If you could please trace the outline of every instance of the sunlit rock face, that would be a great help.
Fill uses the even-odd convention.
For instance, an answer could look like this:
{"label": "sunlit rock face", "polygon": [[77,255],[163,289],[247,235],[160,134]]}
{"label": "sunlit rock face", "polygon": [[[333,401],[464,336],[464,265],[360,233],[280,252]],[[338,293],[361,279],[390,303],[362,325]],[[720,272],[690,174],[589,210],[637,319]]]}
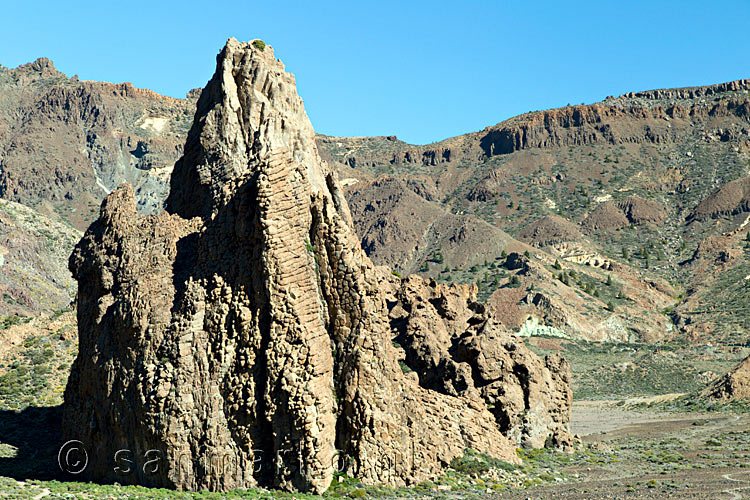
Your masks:
{"label": "sunlit rock face", "polygon": [[[80,440],[89,451],[89,464],[81,476],[86,479],[196,490],[225,490],[260,485],[322,493],[339,469],[370,484],[406,485],[434,477],[468,447],[516,463],[515,443],[506,437],[478,391],[450,393],[426,387],[401,369],[388,307],[393,284],[389,273],[373,266],[360,247],[336,174],[318,155],[313,131],[291,76],[269,47],[230,39],[217,58],[217,70],[198,101],[198,110],[181,159],[175,166],[165,213],[138,216],[132,188],[124,184],[105,199],[99,219],[92,224],[70,258],[70,267],[77,281],[80,350],[65,392],[64,438]],[[128,474],[112,466],[118,450],[129,450],[136,464]]]}

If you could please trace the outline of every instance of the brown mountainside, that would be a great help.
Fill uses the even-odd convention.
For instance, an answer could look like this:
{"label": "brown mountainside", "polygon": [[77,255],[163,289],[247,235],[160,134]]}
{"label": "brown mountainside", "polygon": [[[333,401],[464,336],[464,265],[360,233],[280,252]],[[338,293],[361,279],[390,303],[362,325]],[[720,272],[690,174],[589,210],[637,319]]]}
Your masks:
{"label": "brown mountainside", "polygon": [[0,68],[0,197],[35,207],[51,214],[57,213],[79,229],[84,229],[95,216],[101,199],[121,182],[128,181],[136,187],[140,211],[149,212],[161,209],[172,166],[181,153],[185,136],[194,111],[194,96],[187,100],[170,99],[148,90],[138,89],[127,83],[117,85],[99,82],[79,81],[77,77],[69,78],[57,71],[50,60],[43,58],[14,69]]}
{"label": "brown mountainside", "polygon": [[[566,290],[593,304],[596,318],[627,323],[639,301],[620,289],[602,288],[607,272],[629,284],[635,295],[671,290],[655,302],[675,305],[669,316],[678,329],[662,328],[666,316],[659,310],[645,311],[644,323],[656,325],[647,333],[636,327],[635,337],[661,338],[679,334],[741,340],[745,332],[743,306],[750,298],[743,287],[725,286],[745,277],[745,259],[703,254],[717,246],[701,242],[707,238],[726,237],[734,250],[725,255],[741,255],[748,207],[745,180],[750,174],[750,80],[740,80],[711,86],[634,92],[597,103],[526,113],[485,129],[424,146],[409,145],[392,136],[344,138],[316,135],[319,152],[338,171],[362,246],[376,264],[386,264],[401,273],[415,272],[442,282],[472,282],[478,285],[480,300],[486,300],[499,288],[515,290],[515,270],[507,269],[503,255],[531,250],[521,240],[538,248],[530,256],[546,266],[546,274],[564,284],[554,263],[561,260],[585,270]],[[59,73],[49,60],[42,59],[14,69],[0,69],[0,197],[29,205],[52,218],[60,217],[81,230],[89,225],[103,196],[124,180],[132,183],[140,213],[156,212],[163,207],[173,166],[180,153],[196,103],[196,91],[185,100],[168,98],[124,84],[82,82]],[[557,284],[550,284],[550,300],[572,314],[578,301],[565,299]],[[601,337],[575,327],[575,335]],[[692,258],[700,247],[701,258]]]}
{"label": "brown mountainside", "polygon": [[[424,146],[411,146],[391,137],[367,138],[319,138],[319,143],[347,173],[347,195],[353,207],[377,206],[389,194],[357,187],[357,178],[366,184],[374,175],[395,178],[431,205],[439,205],[451,213],[475,216],[506,233],[539,247],[555,259],[607,269],[641,291],[677,288],[685,290],[684,300],[676,301],[679,290],[656,301],[676,308],[665,328],[661,309],[645,308],[644,324],[660,325],[636,335],[651,338],[687,333],[692,338],[711,336],[745,342],[748,291],[741,287],[725,288],[725,293],[711,293],[745,271],[745,258],[732,259],[728,264],[711,265],[726,258],[719,254],[702,258],[703,265],[695,267],[691,256],[705,238],[726,234],[736,249],[745,235],[748,211],[746,179],[750,173],[750,79],[709,86],[630,93],[598,103],[527,113],[483,130]],[[438,272],[429,251],[417,260],[414,240],[406,237],[399,249],[397,232],[389,232],[381,220],[365,215],[357,227],[361,234],[380,233],[379,239],[369,239],[367,249],[377,259],[385,251],[390,262],[409,262],[409,268],[441,279],[477,282],[483,297],[511,283],[490,266]],[[638,302],[621,290],[611,294],[596,283],[576,276],[574,288],[605,296],[608,307],[595,313],[628,324]],[[416,219],[413,226],[398,224],[398,234],[406,234],[423,223]],[[476,259],[467,259],[468,266],[494,259],[481,251]],[[437,240],[421,240],[420,247],[440,248]],[[563,300],[559,307],[573,313],[575,301]],[[560,281],[560,269],[546,269]],[[579,227],[588,237],[578,237]],[[469,245],[462,251],[474,253]],[[653,289],[649,283],[663,283]]]}

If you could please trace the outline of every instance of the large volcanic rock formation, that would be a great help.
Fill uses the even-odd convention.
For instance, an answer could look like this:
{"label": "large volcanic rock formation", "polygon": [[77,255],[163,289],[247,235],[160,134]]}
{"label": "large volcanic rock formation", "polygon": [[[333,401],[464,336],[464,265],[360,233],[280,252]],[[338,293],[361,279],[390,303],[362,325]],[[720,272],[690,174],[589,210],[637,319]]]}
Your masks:
{"label": "large volcanic rock formation", "polygon": [[[312,129],[293,79],[268,46],[263,49],[231,39],[218,57],[216,73],[202,93],[182,159],[176,164],[166,211],[157,215],[138,216],[132,189],[125,184],[105,199],[99,219],[92,224],[70,258],[70,267],[79,284],[78,309],[80,348],[65,394],[64,438],[80,440],[88,449],[90,461],[83,478],[177,488],[221,490],[262,485],[319,492],[326,489],[338,469],[369,483],[408,484],[433,476],[469,447],[515,463],[515,442],[506,436],[479,391],[434,391],[402,371],[389,320],[390,274],[374,266],[360,248],[336,174],[318,155]],[[524,386],[506,388],[519,391],[522,403],[531,379],[558,380],[518,343],[526,358],[509,355]],[[481,340],[468,344],[462,358],[481,359],[482,329],[471,333]],[[128,449],[136,467],[112,467],[116,451]],[[505,365],[487,366],[480,374],[497,378]],[[159,466],[141,467],[143,461],[157,457]],[[564,395],[568,386],[561,379],[554,390]],[[537,401],[554,408],[559,402],[551,398]],[[568,408],[560,409],[566,427]],[[487,357],[488,362],[502,358],[501,353]]]}

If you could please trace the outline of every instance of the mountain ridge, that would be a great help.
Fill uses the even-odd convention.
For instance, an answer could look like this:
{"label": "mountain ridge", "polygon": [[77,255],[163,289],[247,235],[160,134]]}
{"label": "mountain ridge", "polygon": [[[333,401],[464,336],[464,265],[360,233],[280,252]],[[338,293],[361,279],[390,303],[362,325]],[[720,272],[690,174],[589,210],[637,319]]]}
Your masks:
{"label": "mountain ridge", "polygon": [[[403,274],[416,273],[445,282],[477,282],[483,300],[510,283],[511,274],[501,266],[502,254],[531,252],[545,262],[565,261],[586,271],[606,261],[627,282],[625,274],[639,276],[644,292],[649,281],[665,280],[690,292],[672,314],[680,332],[691,332],[690,309],[700,309],[713,300],[699,288],[689,287],[690,255],[707,235],[740,230],[733,238],[739,241],[742,222],[723,221],[723,217],[742,217],[746,206],[731,187],[750,173],[748,154],[750,148],[747,94],[750,80],[745,79],[705,86],[630,92],[589,105],[578,105],[526,113],[470,133],[422,146],[409,145],[392,136],[346,138],[316,135],[318,150],[338,170],[362,244],[378,264],[388,264]],[[107,192],[126,179],[134,183],[140,213],[157,212],[164,203],[174,161],[178,158],[198,94],[193,90],[184,101],[122,84],[81,82],[58,73],[51,61],[42,58],[12,70],[0,69],[0,88],[7,88],[5,102],[0,98],[0,197],[25,203],[43,214],[84,229],[96,215],[96,207]],[[525,227],[551,215],[565,218],[550,225],[575,224],[586,236],[586,241],[557,242],[539,235],[525,242]],[[614,314],[603,301],[594,300],[600,320],[629,313],[632,302],[613,294]],[[634,201],[661,224],[641,225],[624,211]],[[590,292],[604,292],[601,270],[577,279]],[[720,267],[696,266],[707,285],[721,279]],[[665,315],[653,310],[650,321],[661,329]],[[640,332],[652,339],[675,333]],[[715,199],[728,206],[714,210]],[[15,105],[7,105],[12,96],[20,98]],[[569,225],[561,234],[576,234]],[[560,271],[547,268],[559,280]],[[642,237],[648,249],[635,242]],[[43,132],[50,125],[56,133]]]}

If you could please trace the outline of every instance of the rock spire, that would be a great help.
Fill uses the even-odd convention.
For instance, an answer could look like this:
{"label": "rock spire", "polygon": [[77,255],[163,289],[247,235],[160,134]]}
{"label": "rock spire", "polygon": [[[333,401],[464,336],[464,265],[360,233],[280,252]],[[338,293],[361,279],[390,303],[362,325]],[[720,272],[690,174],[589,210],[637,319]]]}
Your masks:
{"label": "rock spire", "polygon": [[[422,386],[418,378],[401,370],[389,313],[390,273],[373,266],[360,247],[335,173],[319,156],[311,127],[293,79],[269,47],[230,39],[217,58],[216,72],[203,91],[181,161],[176,164],[166,210],[159,215],[138,216],[132,189],[124,184],[104,200],[99,219],[92,224],[70,258],[70,268],[78,282],[79,351],[65,392],[64,437],[81,441],[91,457],[83,478],[184,489],[226,490],[260,485],[314,492],[325,491],[337,469],[369,483],[412,484],[437,474],[468,447],[516,463],[515,440],[506,436],[478,390],[449,393]],[[112,467],[118,450],[128,450],[135,467]],[[478,340],[470,349],[483,348]]]}

